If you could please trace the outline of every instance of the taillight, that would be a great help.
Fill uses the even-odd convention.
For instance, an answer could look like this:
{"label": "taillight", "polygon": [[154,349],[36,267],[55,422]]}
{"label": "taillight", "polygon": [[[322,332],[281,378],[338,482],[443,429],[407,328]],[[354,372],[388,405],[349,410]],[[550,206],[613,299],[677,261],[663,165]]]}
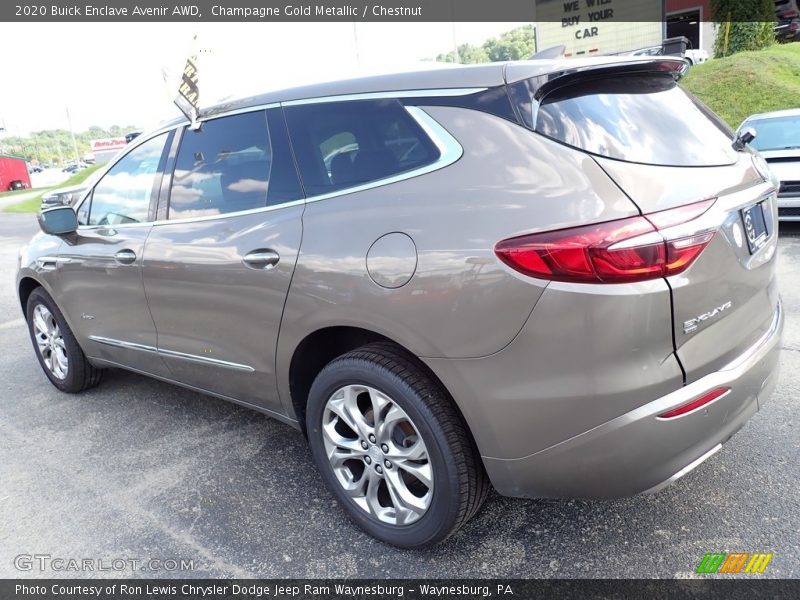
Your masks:
{"label": "taillight", "polygon": [[713,199],[647,215],[567,229],[522,236],[501,241],[495,247],[495,253],[503,262],[518,272],[534,277],[548,280],[587,283],[619,283],[641,281],[677,274],[688,268],[713,238],[715,230],[707,228],[687,231],[686,224],[704,214],[713,203]]}

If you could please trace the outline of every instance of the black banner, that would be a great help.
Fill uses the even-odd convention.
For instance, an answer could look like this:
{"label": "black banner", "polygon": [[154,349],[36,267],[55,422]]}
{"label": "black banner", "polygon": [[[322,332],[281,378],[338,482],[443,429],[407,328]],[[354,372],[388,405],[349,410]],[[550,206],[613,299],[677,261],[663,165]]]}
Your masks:
{"label": "black banner", "polygon": [[110,0],[60,0],[45,2],[34,1],[30,2],[0,2],[0,21],[54,22],[77,21],[155,22],[163,21],[233,22],[238,21],[258,22],[303,21],[461,22],[570,22],[577,14],[581,14],[581,24],[596,25],[602,22],[651,22],[664,20],[669,0],[503,0],[495,2],[483,0],[197,0],[193,3],[144,0],[114,2]]}
{"label": "black banner", "polygon": [[128,579],[0,580],[0,597],[4,600],[84,600],[92,598],[102,600],[134,600],[156,598],[167,600],[238,600],[289,599],[333,600],[358,599],[384,600],[402,598],[414,600],[445,598],[568,599],[579,598],[627,600],[656,599],[711,599],[738,600],[800,598],[800,580],[766,580],[742,576],[734,579],[650,580],[351,580],[158,580]]}

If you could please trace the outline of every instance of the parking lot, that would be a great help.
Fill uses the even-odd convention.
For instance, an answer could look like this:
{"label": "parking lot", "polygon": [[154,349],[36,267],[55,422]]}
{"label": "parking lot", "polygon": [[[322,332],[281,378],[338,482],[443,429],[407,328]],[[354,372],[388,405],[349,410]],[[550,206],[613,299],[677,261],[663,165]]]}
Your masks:
{"label": "parking lot", "polygon": [[403,551],[382,544],[353,527],[320,482],[303,437],[293,429],[247,409],[123,371],[109,371],[100,386],[81,396],[62,395],[48,382],[35,359],[13,286],[17,249],[37,228],[34,215],[0,214],[0,560],[0,577],[89,576],[93,573],[16,570],[13,557],[23,554],[82,559],[193,559],[194,571],[144,573],[148,576],[317,577],[690,577],[706,551],[775,553],[763,577],[800,577],[800,432],[798,428],[800,376],[800,227],[785,227],[780,238],[780,284],[787,315],[779,384],[772,400],[715,456],[660,494],[606,502],[508,499],[492,495],[481,513],[451,539],[431,550]]}

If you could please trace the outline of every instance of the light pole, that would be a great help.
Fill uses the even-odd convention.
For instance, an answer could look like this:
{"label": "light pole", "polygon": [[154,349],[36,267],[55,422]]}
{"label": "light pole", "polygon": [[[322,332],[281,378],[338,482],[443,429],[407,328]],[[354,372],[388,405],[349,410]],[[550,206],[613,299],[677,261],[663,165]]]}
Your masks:
{"label": "light pole", "polygon": [[73,147],[74,152],[76,161],[80,163],[80,158],[74,133],[71,121],[70,113],[68,107],[64,107],[66,108],[66,113],[70,131]]}

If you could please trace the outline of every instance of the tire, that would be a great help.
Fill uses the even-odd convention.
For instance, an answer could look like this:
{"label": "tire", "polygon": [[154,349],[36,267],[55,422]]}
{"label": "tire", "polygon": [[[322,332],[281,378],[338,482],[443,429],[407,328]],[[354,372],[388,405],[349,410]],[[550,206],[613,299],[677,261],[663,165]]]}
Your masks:
{"label": "tire", "polygon": [[[312,454],[325,483],[354,522],[373,537],[399,547],[418,548],[441,542],[456,531],[477,513],[488,495],[489,482],[478,453],[459,414],[445,391],[435,382],[403,351],[390,343],[374,343],[356,349],[333,360],[319,373],[310,390],[306,414],[307,431]],[[379,415],[377,428],[374,417],[376,408]],[[335,467],[329,455],[338,458]],[[410,475],[410,469],[421,476]]]}
{"label": "tire", "polygon": [[[65,393],[77,393],[95,386],[99,383],[103,371],[91,365],[78,344],[72,332],[55,302],[43,288],[39,287],[30,294],[27,302],[26,313],[29,332],[36,356],[45,374],[54,386]],[[50,338],[42,331],[51,330]]]}

